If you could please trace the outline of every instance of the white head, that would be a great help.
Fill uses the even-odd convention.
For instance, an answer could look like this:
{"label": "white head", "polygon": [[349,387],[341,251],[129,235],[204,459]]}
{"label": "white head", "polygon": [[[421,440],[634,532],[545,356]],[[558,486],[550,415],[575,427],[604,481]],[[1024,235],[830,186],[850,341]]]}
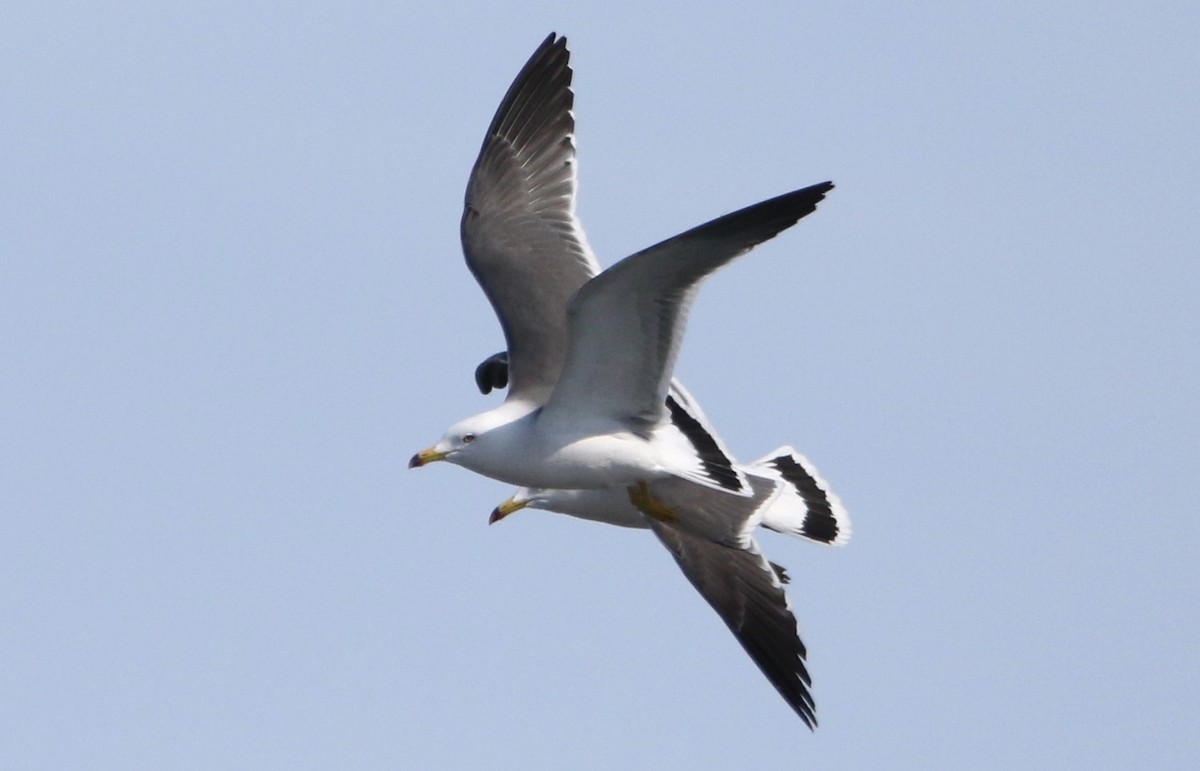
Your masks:
{"label": "white head", "polygon": [[552,489],[523,487],[519,489],[507,500],[494,509],[489,519],[490,525],[521,509],[532,508],[555,512],[586,520],[624,527],[637,528],[648,528],[645,516],[631,503],[628,490],[622,487],[597,490],[575,489]]}
{"label": "white head", "polygon": [[489,475],[487,469],[504,459],[511,451],[514,426],[528,411],[523,409],[515,412],[507,402],[498,408],[464,419],[451,427],[436,444],[415,454],[409,462],[409,468],[421,467],[429,463],[444,460]]}
{"label": "white head", "polygon": [[489,518],[489,524],[493,524],[514,512],[527,507],[538,508],[553,510],[552,503],[556,493],[561,493],[565,491],[556,491],[539,488],[521,487],[512,496],[494,509]]}

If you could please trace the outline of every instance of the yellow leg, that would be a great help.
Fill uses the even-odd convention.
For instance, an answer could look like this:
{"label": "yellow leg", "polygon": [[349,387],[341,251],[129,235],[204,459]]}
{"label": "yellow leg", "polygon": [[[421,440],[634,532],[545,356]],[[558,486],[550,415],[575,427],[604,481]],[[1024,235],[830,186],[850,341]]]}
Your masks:
{"label": "yellow leg", "polygon": [[678,519],[670,508],[656,499],[650,491],[648,485],[644,480],[635,485],[628,488],[629,499],[633,505],[646,515],[660,522],[673,522]]}

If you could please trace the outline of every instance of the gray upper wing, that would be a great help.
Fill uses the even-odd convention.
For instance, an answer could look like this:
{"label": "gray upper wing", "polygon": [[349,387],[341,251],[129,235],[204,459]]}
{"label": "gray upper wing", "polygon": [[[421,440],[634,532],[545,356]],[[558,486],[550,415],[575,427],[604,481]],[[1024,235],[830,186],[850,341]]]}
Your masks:
{"label": "gray upper wing", "polygon": [[568,345],[566,304],[573,293],[599,271],[574,212],[576,189],[572,78],[565,38],[550,34],[536,50],[511,85],[492,120],[468,183],[460,232],[466,261],[496,311],[506,340],[511,385],[508,398],[544,403],[559,377]]}
{"label": "gray upper wing", "polygon": [[657,424],[664,419],[664,403],[692,299],[702,279],[733,259],[788,228],[813,211],[833,185],[825,182],[773,198],[710,221],[624,259],[589,282],[572,299],[568,308],[571,344],[561,380],[542,416],[550,419],[560,414],[576,421],[585,412],[631,423],[634,427]]}
{"label": "gray upper wing", "polygon": [[779,569],[764,559],[751,542],[752,550],[732,548],[691,534],[669,524],[651,520],[651,528],[670,552],[686,577],[722,619],[763,673],[805,724],[811,728],[816,726],[815,705],[810,692],[811,679],[805,665],[806,649],[799,635],[796,620],[789,607],[780,579]]}

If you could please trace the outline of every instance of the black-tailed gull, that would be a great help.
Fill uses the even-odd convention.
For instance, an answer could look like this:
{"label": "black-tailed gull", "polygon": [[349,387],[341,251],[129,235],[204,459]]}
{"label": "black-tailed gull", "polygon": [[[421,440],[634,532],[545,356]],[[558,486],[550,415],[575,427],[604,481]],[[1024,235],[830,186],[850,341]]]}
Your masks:
{"label": "black-tailed gull", "polygon": [[[667,499],[671,510],[687,513],[673,522],[656,520],[637,507],[624,489],[592,490],[554,490],[522,488],[492,512],[488,523],[494,523],[523,508],[530,507],[561,513],[583,519],[630,528],[651,528],[671,553],[684,574],[716,612],[790,706],[811,726],[816,726],[815,707],[809,689],[812,684],[805,665],[806,652],[782,584],[787,583],[785,570],[764,558],[752,531],[757,526],[822,544],[843,545],[851,535],[850,519],[841,501],[807,458],[784,446],[743,467],[753,486],[773,481],[776,494],[740,522],[721,513],[711,518],[705,517],[704,501],[720,500],[723,494],[692,486],[680,487],[670,482],[654,485],[659,506]],[[704,413],[679,382],[674,382],[668,398],[673,420],[692,421],[710,431]],[[476,376],[482,392],[503,386],[507,376],[502,357],[487,359]],[[690,501],[672,497],[680,492],[692,494]]]}
{"label": "black-tailed gull", "polygon": [[593,277],[597,266],[574,213],[575,174],[570,79],[565,40],[549,37],[509,89],[489,130],[469,181],[461,228],[466,259],[497,313],[508,345],[511,387],[503,405],[453,425],[436,445],[413,456],[413,467],[444,459],[493,478],[528,487],[600,489],[675,478],[743,497],[752,495],[743,473],[730,463],[707,457],[670,421],[664,404],[689,308],[701,281],[713,271],[810,214],[833,184],[819,183],[731,213],[632,255]]}
{"label": "black-tailed gull", "polygon": [[[515,79],[494,117],[469,180],[461,228],[466,261],[498,314],[508,348],[509,393],[502,406],[455,424],[436,445],[413,456],[410,467],[442,459],[527,488],[590,490],[628,512],[632,503],[676,559],[686,576],[722,617],[767,676],[807,724],[815,724],[804,650],[781,587],[782,572],[761,557],[751,533],[806,475],[793,470],[790,484],[781,469],[744,468],[737,464],[704,421],[668,397],[672,371],[689,307],[702,278],[811,213],[833,184],[823,182],[726,215],[633,255],[601,273],[574,213],[576,182],[571,76],[565,39],[551,34]],[[783,451],[763,461],[805,467],[800,457]],[[483,367],[477,375],[482,385],[496,374]]]}

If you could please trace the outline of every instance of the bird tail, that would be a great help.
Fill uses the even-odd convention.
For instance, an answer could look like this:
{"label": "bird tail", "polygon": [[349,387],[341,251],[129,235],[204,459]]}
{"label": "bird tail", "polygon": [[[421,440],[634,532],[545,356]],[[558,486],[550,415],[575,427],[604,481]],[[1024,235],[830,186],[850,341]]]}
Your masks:
{"label": "bird tail", "polygon": [[778,481],[779,493],[763,512],[762,525],[769,529],[827,545],[843,545],[849,540],[852,530],[849,516],[839,497],[833,492],[812,463],[789,446],[784,446],[756,461],[747,468],[753,473],[772,477]]}

